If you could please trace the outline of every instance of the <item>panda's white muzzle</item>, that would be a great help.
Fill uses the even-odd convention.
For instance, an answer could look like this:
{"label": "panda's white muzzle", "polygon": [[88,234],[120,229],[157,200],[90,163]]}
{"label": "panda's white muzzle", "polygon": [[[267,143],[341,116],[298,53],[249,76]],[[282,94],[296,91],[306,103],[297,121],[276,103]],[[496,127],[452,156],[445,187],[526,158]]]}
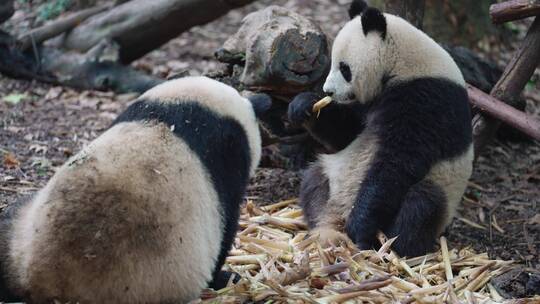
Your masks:
{"label": "panda's white muzzle", "polygon": [[325,82],[323,86],[323,90],[326,95],[331,96],[334,101],[338,103],[345,104],[353,102],[355,99],[354,91],[352,89],[352,85],[343,78],[340,73],[333,72],[332,70],[327,77]]}

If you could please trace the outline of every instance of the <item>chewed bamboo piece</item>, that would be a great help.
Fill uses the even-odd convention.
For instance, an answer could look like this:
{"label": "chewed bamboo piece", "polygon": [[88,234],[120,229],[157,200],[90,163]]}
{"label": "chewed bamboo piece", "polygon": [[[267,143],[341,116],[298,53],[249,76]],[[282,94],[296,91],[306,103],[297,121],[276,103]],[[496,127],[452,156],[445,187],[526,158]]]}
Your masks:
{"label": "chewed bamboo piece", "polygon": [[312,110],[313,113],[317,113],[317,117],[319,117],[320,113],[320,112],[323,108],[327,106],[332,102],[332,98],[330,96],[326,96],[314,104]]}
{"label": "chewed bamboo piece", "polygon": [[[255,302],[278,303],[441,303],[513,303],[517,300],[505,300],[490,282],[492,278],[510,270],[512,261],[490,260],[485,253],[478,254],[466,247],[460,250],[449,249],[445,238],[441,238],[441,250],[419,257],[404,258],[397,255],[392,249],[393,238],[388,240],[382,233],[379,237],[382,247],[378,250],[360,250],[347,244],[332,245],[324,248],[319,242],[317,235],[309,234],[296,198],[263,207],[259,207],[250,202],[242,209],[240,230],[225,265],[224,270],[237,272],[243,278],[234,285],[231,281],[228,287],[216,291],[204,290],[200,298],[192,303],[250,303]],[[530,302],[540,301],[539,296]]]}

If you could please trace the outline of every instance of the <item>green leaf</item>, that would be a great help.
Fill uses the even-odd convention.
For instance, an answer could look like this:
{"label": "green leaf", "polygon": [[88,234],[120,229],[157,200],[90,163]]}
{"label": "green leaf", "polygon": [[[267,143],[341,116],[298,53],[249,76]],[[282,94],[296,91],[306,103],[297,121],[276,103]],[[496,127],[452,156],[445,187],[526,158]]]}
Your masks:
{"label": "green leaf", "polygon": [[2,100],[9,103],[13,104],[17,104],[24,99],[28,97],[28,95],[23,93],[24,94],[13,93],[15,94],[11,94],[4,97],[3,98]]}
{"label": "green leaf", "polygon": [[50,1],[44,4],[40,5],[38,13],[38,19],[46,21],[55,18],[68,9],[72,3],[71,4],[71,0],[57,0],[53,1]]}

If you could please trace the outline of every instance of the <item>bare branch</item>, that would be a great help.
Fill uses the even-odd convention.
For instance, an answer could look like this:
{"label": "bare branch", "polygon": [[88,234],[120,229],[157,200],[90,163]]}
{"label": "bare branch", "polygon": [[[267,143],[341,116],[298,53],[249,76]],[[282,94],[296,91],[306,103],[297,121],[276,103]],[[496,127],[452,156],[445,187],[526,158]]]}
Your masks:
{"label": "bare branch", "polygon": [[506,22],[525,18],[533,16],[540,15],[540,0],[513,0],[491,5],[489,12],[493,23],[498,24]]}
{"label": "bare branch", "polygon": [[470,103],[484,113],[505,123],[510,126],[519,130],[537,140],[540,140],[540,122],[535,119],[531,116],[512,107],[493,97],[470,85],[467,87]]}

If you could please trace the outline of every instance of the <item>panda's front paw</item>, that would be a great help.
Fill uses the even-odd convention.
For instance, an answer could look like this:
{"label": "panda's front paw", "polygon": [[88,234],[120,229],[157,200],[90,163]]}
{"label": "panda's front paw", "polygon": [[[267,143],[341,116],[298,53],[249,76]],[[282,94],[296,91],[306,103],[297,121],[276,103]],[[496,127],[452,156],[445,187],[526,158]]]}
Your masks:
{"label": "panda's front paw", "polygon": [[361,250],[377,249],[377,242],[376,238],[375,233],[371,233],[371,229],[365,229],[368,228],[364,225],[362,225],[358,220],[350,219],[346,222],[345,230],[348,236],[357,246]]}
{"label": "panda's front paw", "polygon": [[304,92],[296,95],[289,105],[288,110],[288,118],[291,123],[298,125],[302,124],[311,117],[312,113],[313,106],[319,99],[317,95],[313,93],[309,92]]}

